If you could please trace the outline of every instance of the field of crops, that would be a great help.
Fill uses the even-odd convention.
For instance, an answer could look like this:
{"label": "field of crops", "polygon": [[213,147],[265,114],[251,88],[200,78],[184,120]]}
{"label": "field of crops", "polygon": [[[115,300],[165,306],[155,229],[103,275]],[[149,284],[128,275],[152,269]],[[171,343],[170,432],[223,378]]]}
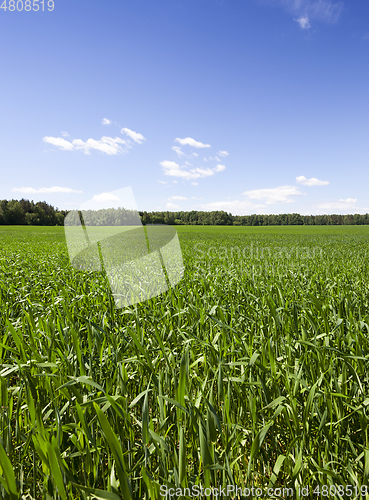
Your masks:
{"label": "field of crops", "polygon": [[161,485],[176,487],[235,485],[243,487],[291,486],[299,499],[298,487],[334,486],[338,491],[333,498],[345,498],[338,487],[349,484],[357,492],[369,485],[369,226],[219,227],[177,227],[185,265],[185,276],[178,286],[149,301],[124,309],[116,309],[104,274],[76,271],[69,262],[63,227],[0,227],[0,385],[0,499],[161,499]]}

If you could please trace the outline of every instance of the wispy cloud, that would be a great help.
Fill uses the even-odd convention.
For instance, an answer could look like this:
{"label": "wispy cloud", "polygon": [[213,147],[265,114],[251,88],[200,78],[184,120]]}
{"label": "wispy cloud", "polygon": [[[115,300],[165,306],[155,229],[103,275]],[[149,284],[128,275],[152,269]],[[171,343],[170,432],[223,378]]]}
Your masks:
{"label": "wispy cloud", "polygon": [[14,192],[18,192],[28,194],[50,193],[82,193],[83,191],[70,188],[57,186],[46,188],[48,187],[42,187],[37,189],[32,187],[27,187],[13,188],[12,191]]}
{"label": "wispy cloud", "polygon": [[135,142],[139,144],[140,144],[147,139],[141,134],[131,130],[127,128],[122,128],[121,131],[121,133],[126,135],[132,139]]}
{"label": "wispy cloud", "polygon": [[225,157],[229,155],[230,154],[226,151],[220,151],[222,150],[218,151],[217,155],[222,156],[220,157]]}
{"label": "wispy cloud", "polygon": [[173,200],[181,201],[182,200],[187,200],[187,198],[183,196],[175,195],[173,196],[171,196],[168,200],[168,201]]}
{"label": "wispy cloud", "polygon": [[336,23],[342,11],[344,3],[343,1],[323,0],[261,0],[264,4],[267,3],[281,6],[283,8],[290,14],[294,16],[296,23],[297,21],[302,29],[306,29],[310,28],[310,22],[313,21],[327,23]]}
{"label": "wispy cloud", "polygon": [[296,182],[299,184],[307,186],[321,186],[328,185],[331,183],[328,181],[324,181],[313,177],[313,178],[308,179],[304,176],[297,176],[296,178]]}
{"label": "wispy cloud", "polygon": [[182,146],[187,145],[197,148],[209,148],[211,147],[210,144],[205,144],[201,142],[195,140],[192,138],[188,137],[183,139],[177,138],[176,137],[175,142],[177,142],[181,144]]}
{"label": "wispy cloud", "polygon": [[194,168],[186,171],[184,166],[180,167],[180,165],[175,162],[171,161],[164,161],[159,164],[163,167],[164,175],[181,178],[185,180],[189,180],[208,177],[214,175],[214,173],[219,172],[225,169],[225,166],[219,165],[213,169],[209,168]]}
{"label": "wispy cloud", "polygon": [[[82,150],[86,154],[91,154],[91,150],[99,151],[108,155],[113,155],[126,154],[131,147],[133,146],[131,140],[138,144],[140,144],[146,140],[143,135],[127,128],[122,128],[120,132],[130,138],[126,140],[118,137],[113,138],[105,136],[98,140],[90,138],[85,141],[81,139],[68,140],[65,138],[70,135],[66,132],[61,132],[62,137],[44,136],[43,141],[56,147],[64,151],[69,151]],[[112,121],[107,118],[103,118],[101,122],[104,125],[111,125]]]}
{"label": "wispy cloud", "polygon": [[306,9],[311,18],[321,22],[332,23],[336,22],[340,15],[344,5],[344,1],[318,0],[305,0],[307,4]]}
{"label": "wispy cloud", "polygon": [[158,183],[166,185],[164,184],[168,184],[168,182],[166,181],[158,180]]}
{"label": "wispy cloud", "polygon": [[181,147],[177,146],[173,146],[172,149],[173,150],[176,152],[179,157],[183,156],[187,156],[186,155],[181,149]]}
{"label": "wispy cloud", "polygon": [[198,182],[191,182],[191,185],[198,186]]}
{"label": "wispy cloud", "polygon": [[268,205],[279,203],[291,203],[294,201],[294,197],[303,195],[296,186],[289,186],[287,185],[274,188],[259,189],[246,191],[243,194],[247,196],[249,199],[256,200],[263,200]]}
{"label": "wispy cloud", "polygon": [[103,136],[100,140],[89,139],[85,142],[79,139],[73,140],[72,143],[75,147],[77,149],[83,150],[85,154],[90,154],[90,149],[99,151],[108,155],[112,155],[123,154],[129,151],[127,148],[122,148],[123,145],[126,145],[126,141],[116,137],[116,138],[107,137]]}
{"label": "wispy cloud", "polygon": [[[226,170],[226,166],[221,163],[222,160],[218,157],[226,157],[229,153],[224,150],[220,150],[214,158],[210,157],[211,160],[216,160],[217,162],[216,166],[211,168],[204,166],[199,158],[199,154],[194,152],[187,154],[182,150],[182,146],[189,146],[195,148],[211,148],[210,144],[206,144],[189,137],[183,139],[177,138],[174,140],[180,144],[180,146],[172,146],[172,150],[180,157],[185,157],[184,164],[180,165],[175,161],[167,160],[160,162],[164,175],[180,178],[183,180],[194,180],[213,176],[215,174]],[[198,182],[192,182],[192,185],[198,186]],[[191,160],[191,162],[186,160]]]}
{"label": "wispy cloud", "polygon": [[127,154],[129,146],[126,141],[117,137],[113,138],[104,136],[99,140],[91,139],[91,138],[86,141],[79,139],[75,139],[71,142],[61,137],[49,137],[47,136],[42,139],[45,142],[55,146],[64,151],[83,150],[85,154],[90,154],[91,150],[96,150],[109,155]]}

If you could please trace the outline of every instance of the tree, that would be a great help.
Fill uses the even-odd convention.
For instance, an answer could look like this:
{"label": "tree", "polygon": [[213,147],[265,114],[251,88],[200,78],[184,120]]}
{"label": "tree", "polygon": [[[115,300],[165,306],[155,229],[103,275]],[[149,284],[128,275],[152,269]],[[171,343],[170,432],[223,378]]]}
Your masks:
{"label": "tree", "polygon": [[7,213],[8,224],[15,225],[23,224],[24,222],[24,213],[21,206],[20,202],[16,200],[10,200],[12,201],[8,202],[7,207],[8,215]]}

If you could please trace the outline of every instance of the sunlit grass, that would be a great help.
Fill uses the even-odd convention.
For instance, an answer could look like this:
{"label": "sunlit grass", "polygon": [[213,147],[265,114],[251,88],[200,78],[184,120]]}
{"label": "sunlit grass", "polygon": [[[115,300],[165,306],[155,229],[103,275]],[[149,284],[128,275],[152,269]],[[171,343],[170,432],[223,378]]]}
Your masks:
{"label": "sunlit grass", "polygon": [[178,228],[186,269],[184,278],[177,287],[140,305],[116,310],[107,280],[102,274],[78,272],[70,266],[62,228],[0,228],[1,367],[0,438],[0,498],[69,499],[160,499],[159,485],[178,486],[236,484],[241,487],[260,486],[297,486],[335,484],[368,485],[369,472],[368,411],[369,403],[369,305],[368,258],[369,228],[344,226],[337,228],[241,228]]}

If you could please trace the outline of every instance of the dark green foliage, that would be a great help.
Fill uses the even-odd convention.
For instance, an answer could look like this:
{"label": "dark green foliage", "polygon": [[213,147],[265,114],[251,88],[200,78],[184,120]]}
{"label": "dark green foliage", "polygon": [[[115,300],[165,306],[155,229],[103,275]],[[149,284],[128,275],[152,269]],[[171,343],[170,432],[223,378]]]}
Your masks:
{"label": "dark green foliage", "polygon": [[369,214],[341,215],[308,215],[304,216],[296,213],[288,214],[251,215],[239,216],[222,211],[205,212],[203,211],[194,211],[186,212],[182,211],[180,212],[140,212],[141,219],[143,224],[150,224],[155,223],[179,225],[216,225],[255,226],[301,225],[364,225],[369,224]]}
{"label": "dark green foliage", "polygon": [[23,199],[19,201],[13,199],[9,201],[5,200],[0,200],[0,225],[27,225],[50,226],[60,226],[64,224],[64,219],[68,212],[63,210],[59,210],[50,205],[45,202],[35,202]]}
{"label": "dark green foliage", "polygon": [[79,272],[70,266],[62,228],[8,228],[0,231],[0,498],[15,500],[15,487],[23,499],[52,500],[91,500],[95,498],[133,500],[158,500],[160,484],[172,487],[199,485],[206,487],[233,484],[243,487],[290,486],[297,492],[299,486],[346,485],[359,488],[368,484],[369,456],[368,417],[369,395],[369,228],[233,228],[178,228],[186,270],[184,278],[175,289],[139,305],[115,310],[106,278],[102,274]]}

